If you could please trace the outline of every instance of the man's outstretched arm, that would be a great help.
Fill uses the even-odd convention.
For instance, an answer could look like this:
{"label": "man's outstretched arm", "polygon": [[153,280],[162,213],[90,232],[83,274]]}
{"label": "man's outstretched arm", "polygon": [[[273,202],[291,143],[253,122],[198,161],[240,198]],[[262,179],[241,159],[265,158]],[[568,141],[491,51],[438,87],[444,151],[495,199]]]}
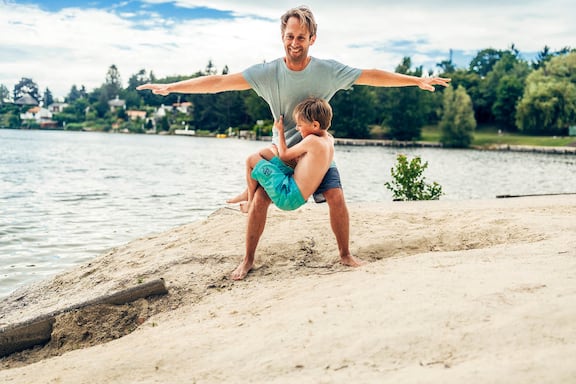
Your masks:
{"label": "man's outstretched arm", "polygon": [[215,93],[226,91],[239,91],[251,89],[250,85],[245,79],[241,72],[236,74],[220,75],[211,75],[198,77],[177,82],[164,84],[150,83],[138,86],[136,90],[150,90],[155,94],[166,96],[171,93],[188,93],[192,94]]}
{"label": "man's outstretched arm", "polygon": [[354,84],[381,87],[393,87],[416,86],[424,90],[433,91],[435,90],[434,85],[447,86],[451,79],[447,78],[434,77],[424,78],[375,69],[364,69]]}

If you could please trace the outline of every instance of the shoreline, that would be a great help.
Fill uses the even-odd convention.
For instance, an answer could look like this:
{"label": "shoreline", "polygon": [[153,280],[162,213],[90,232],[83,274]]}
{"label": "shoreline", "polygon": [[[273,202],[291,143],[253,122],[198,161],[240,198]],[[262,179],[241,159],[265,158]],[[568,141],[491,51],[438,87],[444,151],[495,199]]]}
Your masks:
{"label": "shoreline", "polygon": [[[468,148],[461,148],[463,149],[487,151],[529,152],[534,153],[572,155],[576,155],[576,142],[569,146],[535,146],[523,145],[501,144],[492,144],[484,146],[472,146]],[[418,141],[407,141],[376,139],[363,139],[335,138],[335,145],[346,146],[375,146],[395,148],[436,148],[443,149],[442,144],[438,142]],[[221,139],[224,138],[217,135],[209,135],[171,134],[175,136],[207,138],[216,138]],[[225,137],[228,138],[235,138],[241,140],[263,141],[267,142],[271,141],[271,136],[263,136],[256,139],[251,139],[243,137]],[[69,131],[62,129],[34,129],[38,131],[86,132],[99,132],[86,130],[82,131]],[[103,133],[126,134],[121,132],[101,132]],[[1,129],[20,130],[17,128],[0,128]],[[160,133],[154,133],[160,135],[167,135]],[[30,129],[20,129],[21,130],[32,130]]]}
{"label": "shoreline", "polygon": [[[443,148],[442,144],[437,142],[415,141],[382,140],[376,139],[353,139],[335,138],[335,145],[350,146],[377,146],[399,148]],[[493,144],[486,146],[474,146],[463,149],[498,151],[525,152],[553,154],[565,154],[576,155],[576,146],[534,146],[520,145],[498,144]]]}
{"label": "shoreline", "polygon": [[66,383],[187,382],[220,383],[224,381],[249,382],[410,382],[451,383],[476,382],[571,383],[576,375],[571,357],[576,351],[576,331],[572,325],[575,315],[576,231],[572,221],[576,212],[576,195],[563,195],[463,201],[437,201],[349,204],[351,223],[351,251],[368,264],[355,269],[340,266],[326,206],[309,204],[291,213],[271,208],[254,269],[243,282],[230,281],[228,275],[242,258],[245,216],[234,209],[221,208],[203,220],[133,241],[52,278],[21,288],[0,302],[0,327],[72,306],[161,277],[169,293],[116,306],[99,305],[57,317],[51,341],[44,347],[17,353],[0,360],[0,381],[18,383]]}

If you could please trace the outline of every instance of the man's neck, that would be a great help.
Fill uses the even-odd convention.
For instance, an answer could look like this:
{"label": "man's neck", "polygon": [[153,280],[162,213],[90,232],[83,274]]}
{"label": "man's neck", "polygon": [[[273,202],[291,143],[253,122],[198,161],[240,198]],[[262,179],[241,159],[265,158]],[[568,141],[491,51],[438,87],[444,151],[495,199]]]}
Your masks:
{"label": "man's neck", "polygon": [[307,56],[304,60],[300,61],[292,61],[287,58],[289,57],[284,57],[284,61],[288,69],[292,71],[301,71],[305,69],[311,60],[311,56]]}

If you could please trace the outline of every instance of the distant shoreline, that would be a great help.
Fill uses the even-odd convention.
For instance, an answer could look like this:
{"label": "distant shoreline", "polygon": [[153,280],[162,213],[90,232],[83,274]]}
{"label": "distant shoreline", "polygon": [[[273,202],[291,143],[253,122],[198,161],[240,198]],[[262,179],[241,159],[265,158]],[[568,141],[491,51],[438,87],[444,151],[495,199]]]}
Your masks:
{"label": "distant shoreline", "polygon": [[[377,139],[362,139],[340,138],[335,138],[335,145],[346,146],[372,146],[398,148],[443,148],[442,144],[438,142],[424,141],[405,141]],[[538,146],[522,145],[500,144],[492,144],[484,146],[472,146],[463,149],[485,150],[496,151],[523,152],[569,155],[576,155],[576,146]],[[216,135],[187,134],[189,135],[176,134],[172,134],[176,136],[219,138],[223,137]],[[252,139],[241,137],[236,138],[242,139],[271,142],[271,136],[261,136],[260,138]],[[23,129],[26,130],[49,131],[67,131],[62,129]],[[1,129],[20,130],[13,128],[6,128],[2,127]],[[96,131],[86,130],[83,132],[98,132]],[[123,133],[121,132],[113,132],[114,133]],[[104,132],[105,133],[113,133],[111,132]]]}

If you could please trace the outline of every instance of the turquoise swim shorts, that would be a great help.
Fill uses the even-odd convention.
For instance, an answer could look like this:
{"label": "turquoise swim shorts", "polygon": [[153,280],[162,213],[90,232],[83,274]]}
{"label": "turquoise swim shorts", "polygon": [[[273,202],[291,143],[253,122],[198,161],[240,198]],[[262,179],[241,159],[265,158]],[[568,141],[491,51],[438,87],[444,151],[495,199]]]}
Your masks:
{"label": "turquoise swim shorts", "polygon": [[268,161],[263,159],[258,162],[252,171],[251,175],[264,189],[274,204],[279,208],[283,210],[294,210],[305,204],[306,202],[301,193],[293,178],[294,170],[282,162],[277,156]]}

